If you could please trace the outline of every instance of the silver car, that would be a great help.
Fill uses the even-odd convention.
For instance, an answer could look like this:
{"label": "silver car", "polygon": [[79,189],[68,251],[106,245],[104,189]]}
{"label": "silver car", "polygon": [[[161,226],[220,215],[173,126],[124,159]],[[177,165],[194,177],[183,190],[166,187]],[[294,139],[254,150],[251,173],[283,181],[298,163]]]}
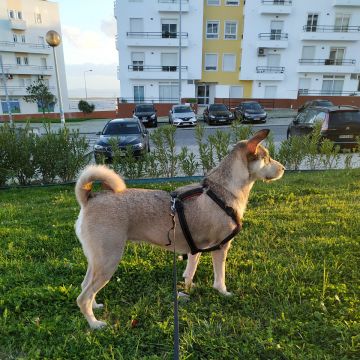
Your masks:
{"label": "silver car", "polygon": [[169,123],[174,125],[178,127],[181,126],[195,126],[197,123],[196,115],[192,109],[189,105],[181,104],[183,105],[173,105],[171,110],[169,112]]}

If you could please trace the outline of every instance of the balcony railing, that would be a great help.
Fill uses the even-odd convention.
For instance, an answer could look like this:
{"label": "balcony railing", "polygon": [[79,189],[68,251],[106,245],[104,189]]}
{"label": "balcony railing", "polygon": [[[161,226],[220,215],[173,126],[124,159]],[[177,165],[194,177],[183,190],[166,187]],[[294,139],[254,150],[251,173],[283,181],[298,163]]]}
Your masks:
{"label": "balcony railing", "polygon": [[[128,65],[128,70],[133,71],[156,71],[171,72],[175,72],[179,70],[179,66],[162,66],[142,65]],[[187,70],[188,67],[186,66],[181,66],[181,70]]]}
{"label": "balcony railing", "polygon": [[360,92],[356,91],[345,91],[325,90],[316,90],[300,89],[298,92],[299,95],[304,96],[315,96],[319,95],[326,96],[359,96],[360,94]]}
{"label": "balcony railing", "polygon": [[[165,39],[174,38],[174,39],[180,37],[180,33],[178,32],[170,32],[167,31],[163,32],[127,32],[126,34],[128,38],[139,38],[150,39],[167,38]],[[181,38],[188,38],[188,33],[186,32],[182,32],[181,34]]]}
{"label": "balcony railing", "polygon": [[292,1],[290,0],[262,0],[262,4],[269,5],[288,5],[286,6],[292,5]]}
{"label": "balcony railing", "polygon": [[271,66],[257,66],[256,68],[256,72],[259,73],[275,73],[280,74],[284,73],[285,69],[285,67]]}
{"label": "balcony railing", "polygon": [[262,40],[288,40],[288,33],[282,33],[278,34],[272,33],[259,33],[258,37]]}
{"label": "balcony railing", "polygon": [[354,59],[299,59],[299,63],[302,64],[321,65],[332,65],[337,66],[354,65],[356,64],[356,60]]}
{"label": "balcony railing", "polygon": [[[159,3],[174,4],[179,4],[180,0],[158,0]],[[186,4],[190,1],[188,0],[181,0],[181,1],[182,4]]]}
{"label": "balcony railing", "polygon": [[32,65],[28,65],[10,64],[3,64],[4,71],[8,72],[13,69],[18,70],[16,69],[25,70],[37,70],[46,71],[53,70],[53,66],[46,66]]}
{"label": "balcony railing", "polygon": [[304,26],[303,27],[303,31],[308,32],[335,32],[360,32],[360,26],[348,26],[340,25],[342,26],[322,25],[306,25]]}
{"label": "balcony railing", "polygon": [[0,41],[0,46],[12,47],[21,46],[26,46],[31,48],[42,49],[50,49],[50,45],[32,43],[22,42],[1,41]]}

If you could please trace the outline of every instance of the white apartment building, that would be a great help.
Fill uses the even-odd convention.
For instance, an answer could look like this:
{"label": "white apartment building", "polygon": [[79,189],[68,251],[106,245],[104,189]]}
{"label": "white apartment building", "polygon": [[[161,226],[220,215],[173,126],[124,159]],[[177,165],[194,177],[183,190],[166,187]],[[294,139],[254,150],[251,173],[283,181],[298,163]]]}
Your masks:
{"label": "white apartment building", "polygon": [[118,76],[121,86],[121,97],[123,101],[134,102],[150,101],[159,102],[176,102],[179,97],[179,73],[180,61],[179,52],[181,35],[181,98],[194,97],[195,91],[195,81],[201,79],[202,67],[203,6],[203,0],[182,0],[181,7],[181,33],[180,29],[180,5],[178,0],[117,0],[114,4],[114,14],[117,21],[117,31],[116,46],[119,53],[119,61]]}
{"label": "white apartment building", "polygon": [[244,31],[242,59],[240,75],[240,80],[253,80],[252,98],[275,98],[294,99],[299,95],[355,95],[360,89],[360,0],[248,0],[245,5],[244,16]]}
{"label": "white apartment building", "polygon": [[[12,114],[38,114],[43,112],[37,104],[27,103],[22,99],[26,93],[26,87],[32,83],[41,79],[47,84],[51,92],[58,98],[53,52],[52,48],[47,45],[45,37],[48,30],[54,30],[61,34],[59,12],[57,3],[44,0],[0,0],[0,53],[3,64],[3,73],[0,65],[0,115],[8,113],[8,106],[5,100],[5,81],[9,97]],[[61,44],[55,49],[57,56],[61,90],[63,101],[64,109],[69,109],[66,80],[63,49]],[[54,107],[54,112],[59,112],[59,101]]]}

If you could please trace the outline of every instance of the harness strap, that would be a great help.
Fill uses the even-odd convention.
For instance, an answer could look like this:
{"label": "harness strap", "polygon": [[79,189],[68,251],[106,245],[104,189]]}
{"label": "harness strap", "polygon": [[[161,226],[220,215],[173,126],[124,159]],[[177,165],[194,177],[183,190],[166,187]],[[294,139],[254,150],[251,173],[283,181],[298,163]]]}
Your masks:
{"label": "harness strap", "polygon": [[[173,206],[178,214],[179,221],[186,240],[189,246],[192,255],[201,252],[209,252],[221,249],[221,247],[233,238],[241,229],[241,223],[239,223],[236,215],[236,211],[231,207],[227,206],[222,199],[221,199],[209,188],[202,187],[198,188],[192,189],[181,194],[177,194],[176,192],[172,192],[171,194]],[[206,190],[205,192],[217,205],[225,211],[227,215],[231,217],[237,225],[235,229],[223,240],[218,244],[206,249],[199,249],[196,245],[192,236],[186,220],[184,209],[183,200],[196,196],[198,196],[204,193],[204,190]]]}

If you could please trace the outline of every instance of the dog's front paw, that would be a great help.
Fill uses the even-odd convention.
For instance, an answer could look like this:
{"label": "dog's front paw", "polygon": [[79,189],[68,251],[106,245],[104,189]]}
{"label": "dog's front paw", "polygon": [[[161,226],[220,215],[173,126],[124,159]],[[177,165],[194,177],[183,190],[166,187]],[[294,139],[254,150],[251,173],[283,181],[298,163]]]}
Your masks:
{"label": "dog's front paw", "polygon": [[90,325],[91,329],[96,330],[100,329],[108,325],[107,324],[106,322],[95,320],[97,321],[92,322]]}
{"label": "dog's front paw", "polygon": [[96,303],[94,300],[92,307],[94,309],[101,309],[105,306],[101,303]]}
{"label": "dog's front paw", "polygon": [[222,295],[227,296],[231,296],[234,295],[230,292],[228,292],[225,286],[222,286],[214,285],[213,288],[219,291]]}

